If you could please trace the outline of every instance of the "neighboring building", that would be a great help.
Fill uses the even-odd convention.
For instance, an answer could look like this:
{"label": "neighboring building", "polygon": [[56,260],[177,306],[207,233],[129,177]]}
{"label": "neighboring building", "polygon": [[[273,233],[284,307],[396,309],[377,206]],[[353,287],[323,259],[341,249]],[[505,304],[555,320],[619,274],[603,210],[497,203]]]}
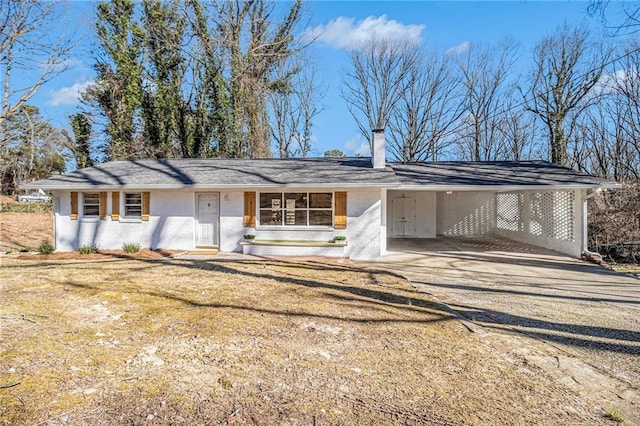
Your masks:
{"label": "neighboring building", "polygon": [[[373,158],[235,159],[191,159],[114,161],[23,185],[25,189],[42,189],[53,192],[54,200],[54,242],[57,251],[74,251],[84,245],[92,244],[104,249],[118,249],[126,242],[136,242],[144,247],[183,250],[219,248],[223,252],[242,251],[253,254],[349,256],[354,259],[375,259],[386,253],[389,238],[431,238],[438,235],[461,236],[492,234],[543,247],[579,257],[586,246],[586,201],[594,190],[613,187],[617,184],[545,162],[477,162],[385,163],[384,135],[375,132]],[[347,243],[329,243],[336,237],[346,237]],[[244,241],[245,234],[255,235],[255,240]]]}

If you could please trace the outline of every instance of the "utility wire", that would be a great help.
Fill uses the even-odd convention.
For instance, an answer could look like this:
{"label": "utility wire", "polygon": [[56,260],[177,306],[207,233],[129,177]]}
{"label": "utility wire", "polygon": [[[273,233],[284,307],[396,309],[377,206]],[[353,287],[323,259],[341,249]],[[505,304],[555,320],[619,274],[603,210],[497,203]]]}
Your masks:
{"label": "utility wire", "polygon": [[[525,96],[522,101],[502,110],[496,112],[494,116],[498,116],[506,114],[509,112],[518,108],[525,107],[530,103],[528,102],[533,102],[533,98],[528,100]],[[609,65],[613,64],[623,59],[636,53],[640,52],[640,45],[634,49],[604,63],[602,66],[603,69]],[[569,83],[579,80],[583,78],[597,70],[598,69],[593,68],[569,80]],[[543,94],[547,95],[551,93],[552,89],[548,91],[543,93]]]}

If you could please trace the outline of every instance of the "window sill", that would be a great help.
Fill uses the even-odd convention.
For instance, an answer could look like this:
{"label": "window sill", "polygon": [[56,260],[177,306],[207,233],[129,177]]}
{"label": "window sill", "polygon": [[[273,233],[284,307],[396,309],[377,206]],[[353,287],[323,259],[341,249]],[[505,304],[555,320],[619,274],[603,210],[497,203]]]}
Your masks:
{"label": "window sill", "polygon": [[335,229],[331,226],[314,226],[292,225],[287,226],[283,225],[259,225],[255,228],[257,232],[258,231],[322,231],[331,232]]}
{"label": "window sill", "polygon": [[347,241],[325,241],[303,240],[266,240],[254,239],[240,242],[240,246],[249,245],[275,246],[298,247],[345,247],[348,245]]}
{"label": "window sill", "polygon": [[143,223],[142,218],[137,217],[131,218],[133,217],[126,218],[128,217],[123,217],[119,219],[120,224],[121,223]]}
{"label": "window sill", "polygon": [[79,218],[79,221],[83,223],[96,223],[100,222],[100,220],[99,216],[87,216],[89,217],[84,216]]}

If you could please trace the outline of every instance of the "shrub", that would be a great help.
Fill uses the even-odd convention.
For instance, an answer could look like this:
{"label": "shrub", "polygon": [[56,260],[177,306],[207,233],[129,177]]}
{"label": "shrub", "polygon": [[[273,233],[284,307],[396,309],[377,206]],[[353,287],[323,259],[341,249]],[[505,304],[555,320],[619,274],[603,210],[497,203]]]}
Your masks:
{"label": "shrub", "polygon": [[255,239],[255,235],[251,234],[245,234],[244,237],[244,239],[249,240],[253,240]]}
{"label": "shrub", "polygon": [[605,412],[604,416],[609,419],[619,424],[623,423],[625,419],[619,411],[615,409],[606,409]]}
{"label": "shrub", "polygon": [[346,241],[346,236],[335,236],[333,239],[334,242],[341,242]]}
{"label": "shrub", "polygon": [[44,240],[46,241],[42,241],[42,242],[37,249],[37,251],[41,254],[46,255],[51,254],[55,251],[55,247],[48,241]]}
{"label": "shrub", "polygon": [[97,253],[97,246],[94,244],[89,244],[91,245],[87,245],[81,246],[78,250],[78,252],[81,254],[92,254]]}
{"label": "shrub", "polygon": [[126,242],[123,245],[123,251],[126,253],[133,254],[139,252],[142,246],[138,243]]}

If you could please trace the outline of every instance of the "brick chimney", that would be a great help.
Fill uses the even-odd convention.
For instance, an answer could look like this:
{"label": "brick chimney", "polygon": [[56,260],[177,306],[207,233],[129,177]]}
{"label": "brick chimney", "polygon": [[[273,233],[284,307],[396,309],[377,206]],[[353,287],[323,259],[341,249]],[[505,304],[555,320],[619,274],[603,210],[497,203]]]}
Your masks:
{"label": "brick chimney", "polygon": [[384,129],[372,129],[373,136],[371,161],[373,169],[380,169],[386,167],[385,143],[385,138]]}

